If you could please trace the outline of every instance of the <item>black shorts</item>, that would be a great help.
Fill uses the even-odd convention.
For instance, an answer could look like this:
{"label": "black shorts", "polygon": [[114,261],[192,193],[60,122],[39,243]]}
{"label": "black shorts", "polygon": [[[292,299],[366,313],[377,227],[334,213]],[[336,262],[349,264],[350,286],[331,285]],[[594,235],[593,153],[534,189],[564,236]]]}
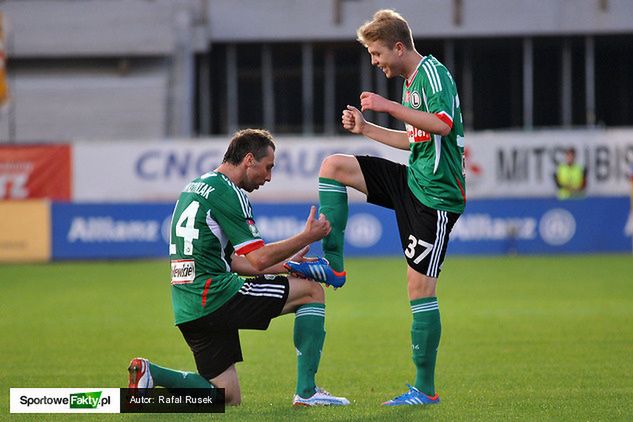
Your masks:
{"label": "black shorts", "polygon": [[445,255],[450,232],[460,214],[430,208],[421,203],[408,187],[407,178],[407,166],[376,157],[364,156],[356,156],[363,174],[368,191],[367,202],[393,209],[395,213],[403,252],[410,267],[427,276],[438,278]]}
{"label": "black shorts", "polygon": [[243,360],[239,336],[239,329],[267,330],[272,318],[279,316],[287,300],[289,292],[289,283],[287,278],[283,276],[259,276],[245,282],[241,289],[227,302],[214,312],[201,318],[177,325],[193,353],[199,375],[209,380],[218,376],[233,364]]}

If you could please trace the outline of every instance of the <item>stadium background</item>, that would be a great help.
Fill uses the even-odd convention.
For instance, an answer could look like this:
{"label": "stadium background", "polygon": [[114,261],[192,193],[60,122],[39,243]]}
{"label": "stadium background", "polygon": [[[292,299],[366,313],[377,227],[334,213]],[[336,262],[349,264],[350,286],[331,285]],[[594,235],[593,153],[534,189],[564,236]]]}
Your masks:
{"label": "stadium background", "polygon": [[[371,65],[364,48],[354,41],[355,28],[383,3],[372,1],[213,1],[191,0],[42,1],[26,0],[2,3],[9,97],[0,117],[0,183],[5,226],[0,257],[3,261],[93,258],[161,257],[167,251],[163,227],[181,187],[190,179],[219,164],[228,135],[240,127],[266,127],[279,137],[278,163],[272,183],[252,197],[259,203],[316,203],[316,180],[321,159],[331,152],[368,153],[403,161],[407,156],[343,133],[338,120],[345,104],[358,104],[359,91],[372,90],[398,99],[402,80],[387,80]],[[627,0],[541,1],[534,5],[519,1],[460,1],[395,1],[388,4],[410,18],[418,49],[445,62],[457,79],[467,133],[468,209],[458,225],[449,253],[630,252],[629,174],[633,161],[633,85],[629,80],[633,65],[633,4]],[[359,202],[353,209],[347,247],[351,255],[399,254],[391,217]],[[568,146],[577,146],[580,162],[588,168],[588,200],[572,203],[556,202],[552,175]],[[271,240],[282,238],[301,226],[305,207],[298,206],[258,207],[264,235]],[[38,222],[32,238],[15,229],[18,218]],[[398,128],[398,123],[384,115],[367,116],[381,124]],[[27,199],[54,201],[46,205],[10,202]]]}
{"label": "stadium background", "polygon": [[[87,264],[102,268],[93,260],[167,258],[166,226],[179,191],[190,179],[218,165],[231,132],[243,127],[266,127],[277,136],[278,154],[272,182],[252,196],[259,228],[269,242],[297,232],[304,223],[309,204],[318,202],[316,186],[320,161],[331,152],[368,153],[403,161],[407,156],[342,132],[339,114],[346,104],[357,104],[360,91],[373,90],[393,99],[399,99],[402,79],[387,80],[371,66],[365,49],[354,41],[356,28],[380,7],[396,8],[410,21],[419,52],[434,55],[452,71],[458,86],[466,126],[468,208],[453,232],[449,256],[487,255],[501,259],[509,255],[546,255],[555,261],[558,254],[630,253],[633,227],[630,214],[631,172],[633,157],[633,2],[627,0],[509,0],[395,1],[353,0],[310,1],[200,0],[22,0],[1,2],[4,61],[0,98],[0,265],[39,262],[89,260]],[[364,205],[360,196],[351,193],[352,206],[345,248],[352,257],[400,256],[394,220],[388,211]],[[572,201],[558,201],[552,175],[568,146],[575,146],[588,170],[588,198]],[[386,115],[368,115],[372,121],[399,129],[399,125]]]}

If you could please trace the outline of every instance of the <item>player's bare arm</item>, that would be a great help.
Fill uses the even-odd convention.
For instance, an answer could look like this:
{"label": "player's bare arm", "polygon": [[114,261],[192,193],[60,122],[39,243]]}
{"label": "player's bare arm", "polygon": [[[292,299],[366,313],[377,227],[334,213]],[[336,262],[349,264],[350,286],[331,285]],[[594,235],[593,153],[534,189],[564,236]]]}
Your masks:
{"label": "player's bare arm", "polygon": [[[283,266],[283,262],[271,266],[261,271],[257,271],[245,256],[233,254],[231,264],[231,270],[236,273],[243,276],[255,276],[265,274],[284,274],[289,271]],[[297,262],[302,262],[306,260],[305,254],[309,251],[309,246],[306,246],[288,259]]]}
{"label": "player's bare arm", "polygon": [[303,231],[287,239],[268,244],[245,255],[246,258],[258,275],[264,272],[263,271],[278,264],[301,251],[304,247],[322,239],[330,233],[331,229],[330,224],[325,215],[321,214],[316,219],[316,207],[312,206]]}
{"label": "player's bare arm", "polygon": [[375,93],[369,92],[363,92],[360,97],[361,103],[361,111],[370,110],[387,113],[398,120],[430,133],[446,136],[450,133],[451,127],[432,113],[421,111],[406,107],[397,102],[389,100]]}
{"label": "player's bare arm", "polygon": [[409,150],[409,142],[406,132],[388,129],[366,121],[361,111],[355,107],[348,105],[346,110],[343,111],[342,118],[342,124],[345,129],[352,133],[359,134],[375,140],[386,145],[399,149]]}

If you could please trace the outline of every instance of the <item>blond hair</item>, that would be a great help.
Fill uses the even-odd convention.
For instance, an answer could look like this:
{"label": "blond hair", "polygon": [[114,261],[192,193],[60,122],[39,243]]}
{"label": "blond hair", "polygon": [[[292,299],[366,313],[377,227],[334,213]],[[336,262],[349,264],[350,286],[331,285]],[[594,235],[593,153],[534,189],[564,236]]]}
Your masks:
{"label": "blond hair", "polygon": [[370,42],[379,41],[383,42],[388,48],[393,48],[397,42],[402,42],[406,49],[413,50],[414,46],[412,34],[411,30],[406,20],[398,13],[390,9],[382,9],[375,13],[372,20],[366,22],[357,29],[357,40],[365,46]]}

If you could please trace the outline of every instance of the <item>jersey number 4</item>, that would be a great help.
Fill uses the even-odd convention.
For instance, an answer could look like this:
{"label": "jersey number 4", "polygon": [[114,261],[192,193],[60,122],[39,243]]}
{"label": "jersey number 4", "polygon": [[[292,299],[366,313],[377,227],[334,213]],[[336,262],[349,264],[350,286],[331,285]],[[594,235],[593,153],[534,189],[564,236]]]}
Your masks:
{"label": "jersey number 4", "polygon": [[[410,234],[408,239],[410,242],[407,246],[407,248],[404,253],[407,258],[412,259],[414,264],[418,264],[431,252],[433,248],[433,244],[429,243],[417,238]],[[422,246],[423,250],[416,257],[416,250],[418,246]]]}
{"label": "jersey number 4", "polygon": [[[198,239],[199,235],[199,230],[195,228],[195,218],[200,204],[196,201],[192,201],[180,215],[175,227],[175,235],[183,239],[183,255],[193,255],[193,240]],[[172,244],[170,249],[174,250],[177,248]]]}

